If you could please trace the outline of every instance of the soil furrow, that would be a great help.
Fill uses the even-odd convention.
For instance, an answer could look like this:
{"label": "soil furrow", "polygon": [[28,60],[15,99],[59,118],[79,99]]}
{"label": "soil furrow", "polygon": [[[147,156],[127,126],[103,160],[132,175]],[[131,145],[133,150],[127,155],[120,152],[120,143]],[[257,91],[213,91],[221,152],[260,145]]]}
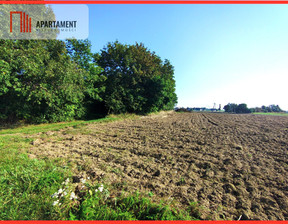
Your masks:
{"label": "soil furrow", "polygon": [[85,127],[86,134],[75,133],[71,134],[66,130],[56,132],[61,141],[40,141],[40,145],[33,145],[30,152],[40,157],[58,157],[67,158],[79,166],[83,172],[102,172],[106,182],[116,185],[125,182],[128,191],[138,190],[145,192],[152,192],[156,195],[155,200],[172,198],[179,206],[184,208],[189,205],[189,202],[196,201],[203,207],[202,219],[238,219],[241,215],[245,219],[276,220],[288,219],[288,149],[287,131],[288,127],[288,117],[278,117],[216,113],[164,113],[156,116],[143,117],[137,120],[126,120],[103,124],[90,124]]}

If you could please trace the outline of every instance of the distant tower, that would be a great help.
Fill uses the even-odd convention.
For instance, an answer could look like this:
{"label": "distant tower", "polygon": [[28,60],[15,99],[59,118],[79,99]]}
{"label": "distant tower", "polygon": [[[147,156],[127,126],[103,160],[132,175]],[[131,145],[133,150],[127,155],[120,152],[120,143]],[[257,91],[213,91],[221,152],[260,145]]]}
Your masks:
{"label": "distant tower", "polygon": [[214,103],[213,108],[214,110],[216,107],[216,103]]}
{"label": "distant tower", "polygon": [[219,111],[221,111],[221,104],[219,104]]}

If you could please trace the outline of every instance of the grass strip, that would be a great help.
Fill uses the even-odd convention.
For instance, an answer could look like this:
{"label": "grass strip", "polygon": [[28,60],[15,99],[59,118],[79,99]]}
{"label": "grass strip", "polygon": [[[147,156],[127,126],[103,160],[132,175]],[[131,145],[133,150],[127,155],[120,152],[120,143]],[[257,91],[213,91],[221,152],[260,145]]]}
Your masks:
{"label": "grass strip", "polygon": [[257,112],[252,114],[260,115],[264,115],[279,116],[288,116],[288,113],[269,113],[261,112]]}

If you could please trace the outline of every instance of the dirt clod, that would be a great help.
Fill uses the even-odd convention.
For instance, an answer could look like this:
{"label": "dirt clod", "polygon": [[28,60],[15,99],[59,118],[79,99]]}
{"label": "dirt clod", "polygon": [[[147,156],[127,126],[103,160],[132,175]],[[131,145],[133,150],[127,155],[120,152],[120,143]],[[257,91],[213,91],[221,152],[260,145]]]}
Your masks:
{"label": "dirt clod", "polygon": [[37,139],[33,141],[32,142],[31,144],[35,146],[37,146],[41,144],[42,142],[42,140],[41,139]]}

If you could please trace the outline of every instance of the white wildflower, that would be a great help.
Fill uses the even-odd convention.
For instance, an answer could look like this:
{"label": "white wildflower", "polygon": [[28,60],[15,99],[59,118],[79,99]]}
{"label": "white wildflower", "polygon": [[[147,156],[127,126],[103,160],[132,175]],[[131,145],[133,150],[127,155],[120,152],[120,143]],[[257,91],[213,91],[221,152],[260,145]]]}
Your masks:
{"label": "white wildflower", "polygon": [[62,181],[63,186],[64,184],[67,185],[68,184],[70,180],[69,179],[68,177],[63,183]]}
{"label": "white wildflower", "polygon": [[96,189],[95,192],[98,192],[98,189]]}
{"label": "white wildflower", "polygon": [[64,190],[63,195],[66,196],[67,194],[66,190],[65,192]]}
{"label": "white wildflower", "polygon": [[100,192],[102,192],[104,188],[102,187],[100,187],[98,188]]}
{"label": "white wildflower", "polygon": [[60,194],[64,192],[64,191],[61,187],[58,191],[58,194]]}
{"label": "white wildflower", "polygon": [[98,188],[101,193],[104,189],[104,187],[102,183],[101,186]]}
{"label": "white wildflower", "polygon": [[88,180],[90,180],[90,177],[87,177]]}
{"label": "white wildflower", "polygon": [[50,196],[53,198],[57,197],[56,198],[58,197],[58,193],[57,192],[53,194]]}
{"label": "white wildflower", "polygon": [[77,197],[73,191],[70,196],[70,200],[75,199],[77,199]]}
{"label": "white wildflower", "polygon": [[81,181],[83,184],[87,181],[85,179],[81,178]]}
{"label": "white wildflower", "polygon": [[57,200],[53,202],[53,206],[57,205],[59,202],[59,200]]}

